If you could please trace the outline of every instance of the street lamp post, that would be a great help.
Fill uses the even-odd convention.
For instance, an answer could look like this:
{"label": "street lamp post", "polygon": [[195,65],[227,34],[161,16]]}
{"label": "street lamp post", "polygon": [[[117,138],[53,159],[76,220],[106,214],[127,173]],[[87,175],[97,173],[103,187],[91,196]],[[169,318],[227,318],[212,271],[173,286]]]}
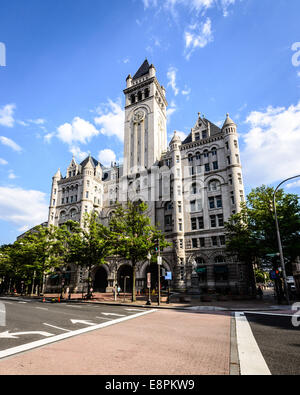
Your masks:
{"label": "street lamp post", "polygon": [[126,279],[131,277],[127,276],[124,276],[124,297],[123,301],[125,302],[126,287]]}
{"label": "street lamp post", "polygon": [[282,271],[284,283],[285,292],[287,300],[287,303],[290,304],[288,288],[287,283],[286,273],[284,259],[282,246],[280,233],[277,215],[276,206],[276,193],[278,189],[281,185],[287,181],[300,177],[300,175],[295,175],[297,176],[290,177],[282,181],[276,188],[273,195],[273,209],[274,211],[276,228],[277,236],[280,259]]}
{"label": "street lamp post", "polygon": [[[148,286],[148,299],[146,305],[151,305],[151,273],[150,269],[151,261],[151,255],[149,251],[147,257],[149,264],[149,268],[150,282],[149,286],[147,285]],[[147,277],[147,282],[148,283],[148,278]]]}

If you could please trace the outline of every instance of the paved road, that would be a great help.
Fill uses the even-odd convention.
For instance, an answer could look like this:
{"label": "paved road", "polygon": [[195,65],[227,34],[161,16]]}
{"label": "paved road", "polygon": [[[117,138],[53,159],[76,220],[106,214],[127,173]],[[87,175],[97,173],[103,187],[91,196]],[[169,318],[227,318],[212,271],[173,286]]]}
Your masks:
{"label": "paved road", "polygon": [[[17,300],[13,299],[9,300],[0,298],[1,323],[0,328],[0,357],[4,357],[25,350],[24,345],[28,349],[32,346],[40,345],[64,338],[83,333],[88,330],[102,327],[111,324],[120,322],[147,313],[151,312],[151,310],[139,309],[134,307],[98,305],[79,303],[41,303],[40,301],[23,299]],[[42,341],[42,343],[34,343],[38,341]]]}
{"label": "paved road", "polygon": [[277,315],[261,313],[262,314],[245,313],[247,319],[250,325],[253,334],[260,350],[272,375],[300,375],[300,326],[297,327],[292,324],[292,317],[289,315]]}

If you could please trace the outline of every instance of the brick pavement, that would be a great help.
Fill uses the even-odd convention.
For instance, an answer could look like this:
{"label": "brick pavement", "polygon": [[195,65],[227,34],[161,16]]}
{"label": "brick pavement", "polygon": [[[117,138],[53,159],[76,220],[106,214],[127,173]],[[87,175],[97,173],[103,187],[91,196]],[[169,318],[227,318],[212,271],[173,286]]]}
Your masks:
{"label": "brick pavement", "polygon": [[230,313],[226,312],[208,313],[197,313],[163,309],[141,317],[55,343],[8,358],[0,361],[0,374],[15,375],[47,375],[52,374],[63,375],[67,374],[74,375],[88,374],[113,375],[203,375],[211,374],[224,375],[229,374],[230,344]]}

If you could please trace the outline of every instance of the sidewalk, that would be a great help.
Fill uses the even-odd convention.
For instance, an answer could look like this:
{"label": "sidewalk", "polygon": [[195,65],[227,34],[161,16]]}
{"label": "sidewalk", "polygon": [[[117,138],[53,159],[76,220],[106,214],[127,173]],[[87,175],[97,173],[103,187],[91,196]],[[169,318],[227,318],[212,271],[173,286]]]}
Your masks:
{"label": "sidewalk", "polygon": [[[215,310],[236,311],[252,310],[259,311],[290,311],[292,307],[284,304],[278,305],[276,300],[270,296],[263,298],[263,300],[256,299],[250,300],[237,300],[217,301],[206,302],[200,301],[199,296],[191,295],[181,295],[182,302],[179,301],[167,303],[165,298],[161,299],[160,306],[157,302],[157,295],[151,296],[151,305],[146,305],[148,298],[146,295],[137,295],[135,303],[131,301],[131,294],[129,293],[125,295],[122,294],[115,299],[113,293],[93,293],[93,298],[90,300],[83,300],[81,294],[72,294],[70,299],[62,299],[61,302],[71,302],[92,303],[133,306],[148,308],[175,309],[187,309],[197,311],[211,311]],[[45,294],[45,298],[48,300],[58,298],[60,294]]]}

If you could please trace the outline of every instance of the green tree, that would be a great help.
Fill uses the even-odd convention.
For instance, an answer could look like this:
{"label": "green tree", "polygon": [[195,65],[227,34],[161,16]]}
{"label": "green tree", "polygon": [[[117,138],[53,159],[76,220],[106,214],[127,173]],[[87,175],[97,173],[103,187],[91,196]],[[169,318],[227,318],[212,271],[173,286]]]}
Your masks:
{"label": "green tree", "polygon": [[[263,185],[252,190],[247,197],[246,202],[242,203],[240,212],[231,216],[225,225],[227,242],[226,246],[228,253],[238,256],[240,260],[248,264],[251,269],[253,263],[258,263],[266,259],[267,254],[273,254],[278,252],[278,246],[273,208],[273,200],[274,188]],[[276,207],[284,254],[288,261],[291,262],[300,254],[300,207],[297,195],[291,194],[287,194],[281,189],[276,192]],[[290,264],[286,270],[291,270]]]}
{"label": "green tree", "polygon": [[111,234],[110,230],[99,222],[98,217],[96,213],[89,214],[85,214],[83,226],[81,227],[79,223],[71,220],[66,223],[66,225],[71,232],[67,241],[67,247],[65,256],[66,262],[74,263],[82,267],[87,267],[88,271],[88,276],[87,283],[88,289],[87,294],[90,295],[91,279],[91,269],[95,266],[105,263],[106,259],[112,252]]}
{"label": "green tree", "polygon": [[169,245],[165,240],[164,234],[156,227],[151,225],[151,220],[147,214],[148,206],[144,203],[136,203],[128,202],[127,207],[119,205],[111,218],[109,225],[112,233],[112,238],[115,254],[131,262],[132,270],[132,301],[136,301],[136,270],[138,262],[145,260],[149,252],[152,253],[155,251],[155,246],[158,239],[159,241],[161,250]]}

